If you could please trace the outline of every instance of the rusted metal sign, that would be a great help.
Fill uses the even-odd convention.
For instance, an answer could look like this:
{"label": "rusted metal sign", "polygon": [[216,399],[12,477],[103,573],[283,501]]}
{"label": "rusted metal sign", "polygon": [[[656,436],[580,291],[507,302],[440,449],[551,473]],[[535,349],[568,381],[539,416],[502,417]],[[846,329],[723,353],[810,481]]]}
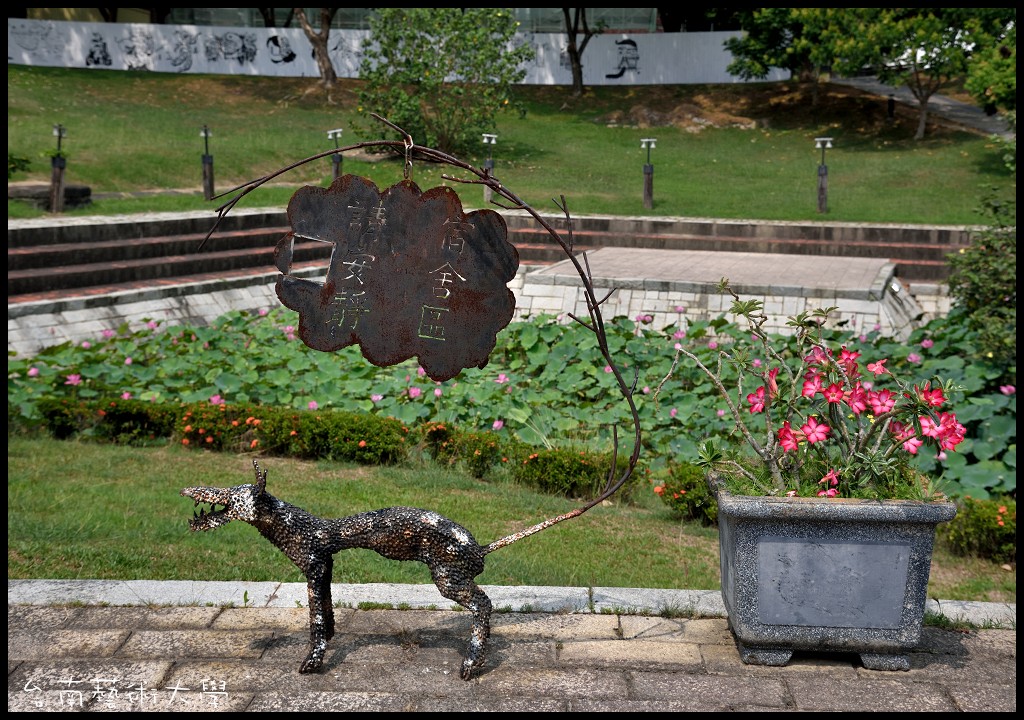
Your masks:
{"label": "rusted metal sign", "polygon": [[[327,188],[303,187],[292,196],[287,211],[292,231],[277,244],[274,261],[281,273],[275,290],[283,305],[299,313],[299,338],[312,349],[330,352],[358,343],[364,357],[376,366],[390,366],[415,357],[430,378],[439,382],[455,377],[464,368],[485,366],[496,343],[496,334],[512,320],[516,299],[507,286],[519,268],[518,250],[507,241],[507,227],[501,215],[491,209],[465,213],[457,194],[450,187],[436,187],[424,192],[409,179],[381,191],[368,178],[345,174]],[[333,254],[323,283],[289,275],[295,237],[333,244]]]}

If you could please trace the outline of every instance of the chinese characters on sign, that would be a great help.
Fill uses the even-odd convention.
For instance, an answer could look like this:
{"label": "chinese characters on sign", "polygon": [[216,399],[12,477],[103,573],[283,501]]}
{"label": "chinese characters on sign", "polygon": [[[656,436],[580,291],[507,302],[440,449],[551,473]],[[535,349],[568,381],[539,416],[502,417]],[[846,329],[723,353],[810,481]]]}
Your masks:
{"label": "chinese characters on sign", "polygon": [[228,696],[225,682],[221,680],[203,679],[197,687],[185,687],[179,682],[163,688],[146,688],[144,683],[107,677],[96,677],[77,679],[73,676],[62,678],[54,682],[54,686],[41,686],[46,682],[29,679],[24,685],[23,692],[27,693],[33,708],[49,708],[56,711],[99,707],[123,711],[153,709],[171,709],[176,706],[186,709],[220,708],[226,703]]}
{"label": "chinese characters on sign", "polygon": [[[506,285],[515,278],[519,262],[517,249],[508,242],[505,220],[492,209],[464,213],[458,195],[449,187],[436,187],[424,193],[408,179],[381,192],[369,179],[345,174],[326,189],[304,186],[289,201],[288,215],[292,231],[277,244],[274,261],[282,274],[277,283],[277,295],[285,306],[299,313],[299,338],[312,349],[329,352],[358,343],[365,358],[377,366],[391,366],[416,356],[429,377],[440,382],[455,377],[464,368],[485,366],[499,331],[512,320],[516,299]],[[331,242],[334,251],[323,283],[289,275],[296,258],[296,241]]]}

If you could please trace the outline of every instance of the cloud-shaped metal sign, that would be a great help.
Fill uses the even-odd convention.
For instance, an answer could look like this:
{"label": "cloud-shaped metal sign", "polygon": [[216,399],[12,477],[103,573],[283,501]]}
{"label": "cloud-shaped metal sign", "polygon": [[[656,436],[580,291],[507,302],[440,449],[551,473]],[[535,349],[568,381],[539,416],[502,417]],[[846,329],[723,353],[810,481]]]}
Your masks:
{"label": "cloud-shaped metal sign", "polygon": [[[293,195],[287,209],[292,231],[279,242],[274,257],[280,273],[276,293],[283,304],[299,313],[299,336],[308,347],[328,353],[358,343],[365,358],[376,366],[391,366],[416,356],[429,377],[440,382],[455,377],[464,368],[485,366],[496,343],[496,334],[512,320],[516,299],[507,286],[519,268],[518,250],[507,241],[507,227],[501,215],[489,209],[465,213],[457,194],[449,187],[435,187],[424,193],[409,179],[382,191],[367,178],[345,174],[327,188],[303,187]],[[295,238],[332,243],[333,252],[323,284],[289,275]]]}

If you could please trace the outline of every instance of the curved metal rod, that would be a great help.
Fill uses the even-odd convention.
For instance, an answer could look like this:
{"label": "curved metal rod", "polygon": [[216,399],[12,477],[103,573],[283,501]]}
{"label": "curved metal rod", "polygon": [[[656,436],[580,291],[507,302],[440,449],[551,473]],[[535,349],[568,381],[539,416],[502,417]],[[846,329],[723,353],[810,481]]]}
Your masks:
{"label": "curved metal rod", "polygon": [[581,278],[588,309],[589,323],[571,314],[570,318],[595,334],[601,354],[611,369],[617,385],[629,408],[634,430],[634,445],[626,469],[617,478],[618,436],[617,426],[612,425],[613,441],[612,461],[605,489],[594,499],[568,513],[545,521],[514,535],[492,543],[494,549],[562,521],[582,514],[610,497],[622,487],[631,476],[638,462],[642,444],[641,422],[633,396],[636,385],[636,369],[632,384],[627,384],[610,351],[601,306],[614,291],[597,300],[586,252],[581,253],[583,264],[573,252],[572,221],[564,195],[555,204],[562,212],[567,224],[569,239],[565,238],[533,208],[489,173],[453,156],[432,148],[416,145],[408,133],[379,115],[371,113],[373,117],[402,135],[403,140],[383,140],[365,141],[315,154],[215,196],[219,198],[238,193],[215,210],[219,216],[202,242],[200,248],[209,240],[225,216],[245,196],[270,181],[304,164],[349,151],[365,148],[380,148],[400,150],[406,158],[417,157],[424,160],[457,168],[473,177],[466,178],[442,173],[442,178],[453,182],[484,185],[511,205],[495,204],[506,209],[523,210],[537,222],[561,248]]}

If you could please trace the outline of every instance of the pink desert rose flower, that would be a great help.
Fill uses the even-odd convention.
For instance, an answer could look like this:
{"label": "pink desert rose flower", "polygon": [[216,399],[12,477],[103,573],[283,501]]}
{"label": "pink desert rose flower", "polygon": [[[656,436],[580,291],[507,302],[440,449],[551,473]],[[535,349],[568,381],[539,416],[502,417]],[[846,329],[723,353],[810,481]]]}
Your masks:
{"label": "pink desert rose flower", "polygon": [[867,369],[876,376],[889,373],[888,369],[884,367],[884,366],[888,359],[881,359],[876,362],[867,364]]}
{"label": "pink desert rose flower", "polygon": [[753,393],[748,394],[746,398],[750,406],[748,411],[752,414],[764,412],[765,404],[765,387],[761,386]]}
{"label": "pink desert rose flower", "polygon": [[827,425],[818,421],[815,416],[810,416],[805,424],[801,426],[801,431],[808,442],[812,444],[826,440],[828,438],[831,428]]}

